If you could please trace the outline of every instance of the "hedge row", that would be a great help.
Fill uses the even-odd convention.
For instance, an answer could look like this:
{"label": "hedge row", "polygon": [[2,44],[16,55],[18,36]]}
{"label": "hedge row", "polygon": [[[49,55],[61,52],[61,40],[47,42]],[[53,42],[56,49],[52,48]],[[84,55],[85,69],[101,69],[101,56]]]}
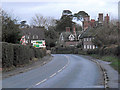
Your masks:
{"label": "hedge row", "polygon": [[57,47],[52,49],[52,53],[61,54],[73,54],[74,53],[74,49],[76,48],[70,47]]}
{"label": "hedge row", "polygon": [[29,63],[29,61],[33,59],[34,58],[41,58],[45,56],[46,54],[46,50],[44,49],[45,50],[41,49],[38,49],[31,46],[27,46],[18,44],[2,43],[2,67],[4,68],[8,68],[14,66],[18,66],[23,65]]}
{"label": "hedge row", "polygon": [[84,54],[82,55],[91,54],[98,54],[102,56],[105,55],[111,55],[120,56],[120,45],[119,47],[109,48],[103,48],[99,49],[89,50],[85,51],[80,48],[70,47],[57,47],[52,49],[52,53],[55,54],[53,53],[60,54]]}
{"label": "hedge row", "polygon": [[116,47],[112,48],[104,48],[92,50],[88,50],[87,53],[88,54],[98,54],[102,56],[105,55],[112,55],[119,56],[120,54],[120,50],[119,52],[120,48],[120,47]]}

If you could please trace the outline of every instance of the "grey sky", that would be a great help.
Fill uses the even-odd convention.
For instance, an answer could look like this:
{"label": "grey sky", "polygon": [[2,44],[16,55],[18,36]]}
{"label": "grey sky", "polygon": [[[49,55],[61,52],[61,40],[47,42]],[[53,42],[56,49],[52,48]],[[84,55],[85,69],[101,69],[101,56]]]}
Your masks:
{"label": "grey sky", "polygon": [[38,13],[43,15],[46,16],[50,16],[55,18],[58,19],[61,17],[62,11],[68,9],[72,11],[74,13],[78,12],[79,11],[83,11],[83,10],[87,12],[90,16],[92,19],[96,19],[96,21],[98,17],[98,13],[104,13],[104,15],[109,14],[111,18],[116,18],[117,20],[118,16],[118,1],[120,0],[43,0],[45,1],[41,0],[19,0],[21,1],[17,0],[4,0],[4,3],[2,0],[2,8],[9,13],[15,14],[13,15],[19,18],[19,20],[27,20],[28,23],[30,23],[31,18],[36,14]]}

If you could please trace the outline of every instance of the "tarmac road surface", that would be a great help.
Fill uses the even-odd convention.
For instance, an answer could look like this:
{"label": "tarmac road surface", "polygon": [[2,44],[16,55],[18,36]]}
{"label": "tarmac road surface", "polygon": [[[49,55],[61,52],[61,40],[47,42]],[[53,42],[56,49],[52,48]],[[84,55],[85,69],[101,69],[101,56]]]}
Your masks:
{"label": "tarmac road surface", "polygon": [[3,79],[2,84],[3,82],[3,88],[28,88],[26,89],[35,88],[97,88],[104,88],[103,85],[100,85],[100,82],[102,82],[102,75],[99,67],[93,62],[81,56],[70,54],[53,54],[54,57],[52,61],[48,63],[43,66],[40,67],[21,74],[9,77],[10,78]]}

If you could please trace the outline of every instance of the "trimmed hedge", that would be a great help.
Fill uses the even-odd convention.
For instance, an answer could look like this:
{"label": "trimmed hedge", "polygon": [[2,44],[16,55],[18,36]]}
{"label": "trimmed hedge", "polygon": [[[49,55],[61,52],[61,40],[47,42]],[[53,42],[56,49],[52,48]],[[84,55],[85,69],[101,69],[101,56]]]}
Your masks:
{"label": "trimmed hedge", "polygon": [[2,67],[7,67],[8,68],[13,66],[14,53],[13,49],[13,45],[11,44],[6,43],[2,43]]}
{"label": "trimmed hedge", "polygon": [[18,44],[2,43],[2,67],[4,68],[8,68],[14,66],[16,67],[21,65],[28,64],[30,60],[32,60],[34,58],[41,58],[45,56],[46,54],[46,49],[41,49],[35,48],[31,46],[27,46]]}
{"label": "trimmed hedge", "polygon": [[16,66],[17,66],[29,63],[30,57],[31,57],[30,54],[30,48],[27,46],[21,45],[17,44],[19,45],[14,45],[14,56],[13,65]]}
{"label": "trimmed hedge", "polygon": [[87,51],[87,54],[98,54],[102,56],[107,55],[112,55],[119,56],[120,55],[119,51],[119,47],[116,47],[112,48],[102,48],[98,49],[90,50]]}
{"label": "trimmed hedge", "polygon": [[78,48],[72,47],[55,47],[57,48],[52,48],[52,53],[53,53],[56,54],[54,53],[59,54],[78,54],[79,51]]}

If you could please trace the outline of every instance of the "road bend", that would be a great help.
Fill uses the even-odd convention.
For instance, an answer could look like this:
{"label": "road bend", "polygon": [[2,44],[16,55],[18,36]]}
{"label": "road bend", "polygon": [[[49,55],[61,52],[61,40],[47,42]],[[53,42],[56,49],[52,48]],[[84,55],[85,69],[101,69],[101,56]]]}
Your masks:
{"label": "road bend", "polygon": [[7,78],[2,81],[3,88],[26,88],[28,90],[31,88],[97,88],[103,88],[103,86],[99,83],[102,82],[102,75],[99,67],[93,62],[83,57],[78,55],[68,54],[53,54],[54,57],[52,61],[48,63],[43,66],[37,68],[24,73]]}

